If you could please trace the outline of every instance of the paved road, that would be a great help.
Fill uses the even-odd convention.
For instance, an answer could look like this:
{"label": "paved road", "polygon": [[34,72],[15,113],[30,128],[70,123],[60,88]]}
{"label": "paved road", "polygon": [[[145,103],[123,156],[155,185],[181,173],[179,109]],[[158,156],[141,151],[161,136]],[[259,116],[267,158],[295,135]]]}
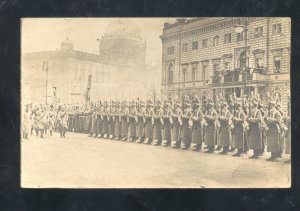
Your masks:
{"label": "paved road", "polygon": [[290,165],[282,162],[267,162],[265,159],[270,156],[268,153],[262,158],[258,160],[247,159],[249,155],[239,158],[226,155],[209,154],[187,150],[174,149],[166,147],[116,141],[108,140],[97,138],[88,138],[86,134],[67,133],[67,138],[61,140],[56,132],[53,137],[47,137],[40,139],[34,136],[27,140],[22,141],[21,148],[21,183],[22,187],[54,187],[77,188],[145,188],[149,187],[158,188],[206,188],[229,187],[239,188],[240,187],[288,187],[290,183]]}

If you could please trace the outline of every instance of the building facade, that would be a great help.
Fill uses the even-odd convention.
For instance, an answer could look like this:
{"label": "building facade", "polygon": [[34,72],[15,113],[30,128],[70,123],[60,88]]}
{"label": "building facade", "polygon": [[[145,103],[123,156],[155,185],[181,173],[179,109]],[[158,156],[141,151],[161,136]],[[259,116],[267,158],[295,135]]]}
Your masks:
{"label": "building facade", "polygon": [[27,53],[22,55],[22,99],[29,102],[44,102],[46,98],[49,103],[59,99],[64,102],[69,103],[80,103],[88,101],[96,102],[100,100],[126,99],[147,98],[147,90],[151,89],[154,84],[160,86],[160,82],[154,76],[158,75],[156,72],[160,70],[160,66],[150,64],[146,64],[146,40],[141,37],[141,33],[139,27],[129,20],[121,20],[119,19],[112,22],[107,28],[105,33],[99,41],[99,55],[74,50],[73,44],[68,38],[62,42],[59,50]]}
{"label": "building facade", "polygon": [[249,18],[203,18],[179,19],[174,23],[165,23],[161,38],[163,47],[162,54],[162,95],[175,95],[179,96],[186,95],[195,95],[202,96],[207,95],[212,98],[221,94],[225,97],[235,94],[238,97],[253,94],[260,97],[263,101],[267,101],[267,93],[280,99],[282,103],[282,106],[286,106],[290,95],[290,54],[291,24],[289,18],[260,18],[253,17]]}

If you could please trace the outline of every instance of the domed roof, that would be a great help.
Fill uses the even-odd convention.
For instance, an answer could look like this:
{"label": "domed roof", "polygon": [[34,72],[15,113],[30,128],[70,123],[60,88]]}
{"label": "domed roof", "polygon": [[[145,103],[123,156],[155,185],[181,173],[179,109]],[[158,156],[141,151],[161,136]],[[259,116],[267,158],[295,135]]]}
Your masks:
{"label": "domed roof", "polygon": [[117,19],[111,22],[108,26],[106,30],[106,35],[115,35],[121,37],[132,39],[135,39],[142,40],[140,28],[133,22],[129,19],[124,18],[120,19]]}

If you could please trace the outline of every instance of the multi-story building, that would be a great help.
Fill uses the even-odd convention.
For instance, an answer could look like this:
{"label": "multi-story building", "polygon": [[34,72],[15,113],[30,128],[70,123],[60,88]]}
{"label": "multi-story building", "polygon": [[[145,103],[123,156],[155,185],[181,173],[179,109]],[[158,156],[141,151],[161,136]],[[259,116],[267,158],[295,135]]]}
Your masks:
{"label": "multi-story building", "polygon": [[46,51],[27,53],[22,54],[22,99],[26,101],[35,102],[44,102],[46,97],[50,103],[55,98],[67,103],[82,102],[86,101],[87,92],[88,92],[89,100],[95,102],[100,100],[127,99],[136,99],[137,97],[146,99],[149,91],[157,80],[154,76],[157,76],[156,70],[160,69],[156,65],[146,64],[146,40],[141,37],[141,33],[139,27],[129,20],[122,20],[118,19],[109,24],[105,33],[99,41],[99,55],[75,50],[72,43],[68,38],[61,43],[61,49],[54,51]]}
{"label": "multi-story building", "polygon": [[174,23],[165,23],[161,38],[162,42],[162,95],[197,95],[201,97],[205,95],[212,98],[220,94],[226,97],[234,94],[238,97],[251,94],[258,95],[264,102],[267,98],[267,92],[272,96],[279,97],[285,107],[290,94],[290,39],[291,37],[290,18],[258,18],[254,17],[248,18],[219,18],[201,18],[179,19]]}

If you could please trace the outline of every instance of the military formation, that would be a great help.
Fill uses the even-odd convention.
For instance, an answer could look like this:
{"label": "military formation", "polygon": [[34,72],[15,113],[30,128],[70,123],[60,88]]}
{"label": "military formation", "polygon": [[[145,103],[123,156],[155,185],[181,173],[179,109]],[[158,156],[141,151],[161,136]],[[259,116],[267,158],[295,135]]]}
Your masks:
{"label": "military formation", "polygon": [[282,157],[283,153],[290,154],[291,144],[291,124],[289,110],[283,111],[280,106],[280,100],[269,98],[268,102],[264,105],[259,98],[255,96],[239,98],[232,96],[225,98],[221,96],[214,99],[203,98],[201,102],[197,96],[192,99],[185,95],[182,100],[169,98],[161,101],[157,100],[155,102],[138,100],[132,101],[100,101],[96,103],[64,105],[27,105],[23,114],[23,138],[27,139],[29,133],[43,138],[45,134],[52,135],[52,131],[60,132],[60,137],[64,139],[66,131],[78,133],[85,133],[92,137],[156,145],[169,146],[174,148],[189,149],[196,151],[206,150],[205,153],[212,153],[216,151],[223,155],[229,154],[238,157],[251,153],[250,159],[257,159],[262,156],[265,151],[272,153],[268,161],[277,161]]}

